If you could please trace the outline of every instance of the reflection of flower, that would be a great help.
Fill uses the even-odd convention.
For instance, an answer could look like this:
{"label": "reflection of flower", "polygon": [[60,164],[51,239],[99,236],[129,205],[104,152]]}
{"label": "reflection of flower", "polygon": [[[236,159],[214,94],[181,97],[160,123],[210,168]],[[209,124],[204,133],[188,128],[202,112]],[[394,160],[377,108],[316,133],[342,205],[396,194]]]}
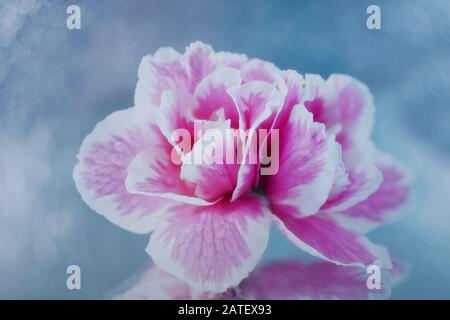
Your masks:
{"label": "reflection of flower", "polygon": [[[272,218],[289,239],[309,253],[341,265],[365,265],[376,263],[389,268],[390,259],[382,247],[373,245],[362,235],[367,230],[394,217],[389,211],[396,208],[405,201],[408,191],[405,174],[393,160],[377,151],[369,139],[373,118],[373,108],[370,94],[364,85],[347,76],[335,75],[325,81],[317,76],[302,76],[293,71],[282,71],[269,63],[226,52],[213,53],[211,47],[195,42],[182,55],[172,49],[164,48],[143,59],[139,68],[139,78],[135,95],[135,107],[113,113],[98,124],[83,142],[74,172],[74,178],[79,192],[88,205],[111,221],[128,230],[139,233],[153,232],[147,250],[159,267],[201,291],[221,292],[240,283],[254,268],[266,247]],[[264,141],[270,151],[279,150],[277,174],[260,176],[259,169],[267,168],[264,163],[196,163],[184,162],[190,150],[180,148],[172,133],[179,129],[190,132],[194,151],[206,138],[194,132],[194,123],[199,121],[208,128],[229,128],[252,131],[264,129],[273,134],[279,132],[279,146],[268,138]],[[244,147],[243,160],[250,158],[251,148]]]}
{"label": "reflection of flower", "polygon": [[266,264],[252,272],[238,287],[230,289],[222,294],[217,294],[205,292],[199,292],[173,276],[168,274],[155,266],[150,266],[122,292],[115,296],[115,299],[141,299],[145,300],[174,299],[188,300],[193,299],[261,299],[266,300],[291,299],[357,299],[361,300],[372,299],[385,299],[389,297],[393,286],[397,285],[409,275],[404,263],[394,259],[394,267],[390,272],[382,269],[381,278],[381,289],[367,289],[367,276],[365,268],[339,266],[332,263],[320,261],[311,263],[304,263],[294,260],[282,260]]}

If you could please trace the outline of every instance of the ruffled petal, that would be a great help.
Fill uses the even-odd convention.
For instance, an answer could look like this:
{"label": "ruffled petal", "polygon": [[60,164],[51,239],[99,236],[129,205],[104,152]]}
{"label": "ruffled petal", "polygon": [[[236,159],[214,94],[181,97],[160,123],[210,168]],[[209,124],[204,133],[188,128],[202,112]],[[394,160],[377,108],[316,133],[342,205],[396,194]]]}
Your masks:
{"label": "ruffled petal", "polygon": [[255,81],[260,81],[272,84],[280,91],[285,92],[286,88],[285,83],[282,76],[282,72],[272,63],[265,61],[257,59],[251,59],[241,67],[241,75],[243,83],[247,83]]}
{"label": "ruffled petal", "polygon": [[213,61],[218,65],[222,65],[227,67],[231,67],[236,69],[240,69],[248,60],[247,56],[244,54],[240,54],[223,51],[219,52],[217,52],[213,57]]}
{"label": "ruffled petal", "polygon": [[181,170],[181,178],[188,183],[195,186],[195,193],[197,197],[210,201],[216,201],[229,195],[236,185],[237,175],[239,166],[234,159],[228,159],[230,155],[236,155],[236,145],[227,144],[227,135],[231,135],[230,128],[230,120],[226,121],[208,122],[209,129],[195,144],[192,151],[183,158],[183,162]]}
{"label": "ruffled petal", "polygon": [[214,59],[214,52],[211,47],[200,42],[194,42],[187,47],[185,53],[182,55],[172,48],[168,47],[162,48],[156,51],[154,55],[145,56],[142,60],[139,67],[138,78],[139,78],[135,92],[135,105],[138,107],[159,107],[161,100],[161,94],[166,90],[178,90],[193,93],[199,82],[216,68],[217,63]]}
{"label": "ruffled petal", "polygon": [[84,139],[77,157],[78,162],[73,171],[73,176],[76,186],[84,201],[94,210],[112,222],[132,232],[145,233],[152,231],[159,213],[163,212],[167,202],[155,197],[131,194],[125,189],[125,180],[127,173],[127,167],[137,154],[146,148],[152,148],[165,141],[157,128],[151,121],[151,110],[133,108],[115,112],[99,123],[89,135]]}
{"label": "ruffled petal", "polygon": [[380,170],[375,164],[374,160],[371,159],[366,162],[362,161],[359,166],[349,169],[346,176],[347,181],[344,186],[339,185],[339,181],[342,177],[335,181],[329,197],[325,204],[322,206],[321,210],[329,212],[335,212],[342,211],[358,203],[367,199],[371,194],[377,190],[382,180],[382,175]]}
{"label": "ruffled petal", "polygon": [[235,86],[239,86],[241,82],[239,71],[232,68],[220,67],[201,81],[197,87],[194,94],[199,104],[194,108],[193,113],[197,119],[208,120],[218,120],[213,118],[220,111],[227,120],[231,120],[231,126],[234,128],[238,128],[239,124],[239,120],[237,108],[234,103],[234,102],[226,90]]}
{"label": "ruffled petal", "polygon": [[[177,148],[176,150],[182,153],[190,152],[195,134],[194,131],[194,119],[191,111],[197,106],[197,102],[195,98],[188,93],[180,91],[167,90],[163,92],[161,99],[161,106],[157,112],[157,123],[160,130],[170,143]],[[186,143],[187,150],[181,150],[177,147]],[[190,141],[184,141],[184,139],[188,139]]]}
{"label": "ruffled petal", "polygon": [[273,211],[277,214],[289,214],[297,218],[311,215],[316,213],[326,200],[333,184],[334,176],[340,161],[340,152],[339,145],[335,142],[334,137],[327,134],[323,125],[312,121],[312,115],[302,106],[297,106],[293,109],[288,121],[280,130],[279,170],[277,174],[264,177],[264,190]]}
{"label": "ruffled petal", "polygon": [[190,92],[194,92],[198,84],[209,74],[215,69],[216,65],[214,61],[214,52],[211,46],[204,44],[200,41],[196,41],[188,46],[182,58],[183,63],[188,71],[189,77],[189,82]]}
{"label": "ruffled petal", "polygon": [[148,148],[138,154],[128,167],[127,176],[125,180],[125,185],[129,193],[151,196],[156,196],[167,199],[183,202],[188,204],[204,206],[212,204],[214,202],[209,202],[195,196],[195,188],[187,184],[180,178],[181,166],[173,161],[170,150],[164,149]]}
{"label": "ruffled petal", "polygon": [[374,112],[373,99],[367,86],[350,76],[338,74],[333,74],[325,81],[318,76],[312,75],[306,75],[305,89],[313,99],[305,102],[307,109],[314,114],[314,120],[325,124],[328,129],[339,126],[339,132],[336,139],[341,143],[344,151],[348,148],[353,147],[368,138],[373,128],[374,120]]}
{"label": "ruffled petal", "polygon": [[[232,200],[237,199],[254,185],[258,175],[259,161],[266,144],[266,140],[260,142],[259,130],[266,130],[266,138],[269,134],[276,116],[282,106],[284,97],[284,93],[277,89],[273,84],[263,81],[255,80],[229,90],[238,109],[240,126],[244,145],[241,164],[238,175],[238,182],[232,196]],[[258,146],[255,151],[254,145]]]}
{"label": "ruffled petal", "polygon": [[325,124],[328,131],[336,134],[336,139],[342,147],[342,156],[346,171],[348,175],[349,183],[345,189],[338,185],[339,192],[334,188],[329,199],[322,209],[329,211],[343,210],[365,199],[378,188],[381,181],[381,174],[376,165],[376,152],[370,137],[374,121],[374,111],[373,100],[369,90],[364,84],[351,77],[344,75],[335,74],[330,76],[325,82],[320,76],[306,75],[305,88],[307,98],[305,104],[308,110],[313,113],[315,121]]}
{"label": "ruffled petal", "polygon": [[401,163],[386,155],[382,155],[378,161],[378,167],[382,175],[382,181],[378,189],[365,200],[341,212],[333,213],[333,217],[348,227],[361,232],[367,232],[381,225],[396,221],[408,210],[399,210],[407,201],[410,190],[410,186],[412,179],[411,173]]}
{"label": "ruffled petal", "polygon": [[152,108],[160,106],[162,92],[167,89],[189,91],[189,74],[181,60],[181,55],[175,50],[171,48],[161,48],[153,55],[144,56],[139,66],[138,77],[139,79],[136,87],[134,100],[137,107]]}

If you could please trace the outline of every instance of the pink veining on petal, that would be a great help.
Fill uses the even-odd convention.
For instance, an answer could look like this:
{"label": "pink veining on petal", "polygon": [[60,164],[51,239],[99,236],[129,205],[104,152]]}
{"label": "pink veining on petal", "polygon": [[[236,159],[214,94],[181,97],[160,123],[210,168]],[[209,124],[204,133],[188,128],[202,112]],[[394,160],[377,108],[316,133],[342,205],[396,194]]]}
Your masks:
{"label": "pink veining on petal", "polygon": [[233,202],[223,201],[211,206],[203,207],[195,207],[184,205],[172,207],[167,217],[166,224],[153,233],[147,250],[157,265],[172,274],[186,281],[197,288],[217,292],[223,292],[229,287],[238,284],[254,267],[264,251],[268,239],[271,220],[269,211],[258,197],[253,195],[244,196]]}
{"label": "pink veining on petal", "polygon": [[78,190],[87,204],[93,209],[111,221],[133,232],[143,233],[151,231],[154,226],[154,218],[157,212],[168,203],[157,198],[131,194],[126,189],[124,181],[127,174],[128,165],[143,148],[157,145],[164,140],[156,126],[145,120],[146,113],[133,108],[114,113],[98,124],[91,134],[86,137],[80,149],[79,162],[74,169],[73,176]]}

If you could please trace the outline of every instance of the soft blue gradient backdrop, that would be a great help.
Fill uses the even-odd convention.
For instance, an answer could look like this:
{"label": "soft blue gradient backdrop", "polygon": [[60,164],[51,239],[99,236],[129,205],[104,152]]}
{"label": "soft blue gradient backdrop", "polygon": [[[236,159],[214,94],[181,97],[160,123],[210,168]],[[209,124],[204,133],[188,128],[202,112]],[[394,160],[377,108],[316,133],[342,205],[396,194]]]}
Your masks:
{"label": "soft blue gradient backdrop", "polygon": [[[370,234],[372,239],[389,247],[392,254],[411,263],[412,270],[410,279],[393,291],[393,298],[450,298],[450,0],[299,1],[118,1],[32,1],[0,0],[0,298],[102,298],[151,260],[144,252],[148,237],[135,235],[122,230],[90,210],[78,195],[71,177],[76,155],[82,140],[100,120],[113,111],[132,105],[140,58],[162,46],[172,46],[181,51],[192,41],[199,40],[210,44],[217,50],[233,51],[272,61],[282,68],[295,69],[302,73],[318,73],[325,77],[334,72],[350,74],[368,84],[374,96],[377,108],[374,138],[379,147],[397,156],[409,165],[415,174],[413,209],[406,219]],[[294,255],[306,257],[274,230],[264,261]],[[82,267],[82,291],[68,291],[65,286],[65,269],[71,263]],[[369,31],[366,27],[366,9],[369,4],[378,4],[382,11],[382,31]],[[82,30],[69,31],[66,27],[66,6],[77,3],[82,9]]]}

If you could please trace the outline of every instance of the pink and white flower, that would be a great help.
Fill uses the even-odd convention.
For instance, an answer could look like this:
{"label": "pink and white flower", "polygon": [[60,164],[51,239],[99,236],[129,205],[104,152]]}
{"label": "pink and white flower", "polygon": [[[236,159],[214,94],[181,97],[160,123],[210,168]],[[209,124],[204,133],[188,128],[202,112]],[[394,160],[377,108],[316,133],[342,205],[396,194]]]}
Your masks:
{"label": "pink and white flower", "polygon": [[[197,42],[190,45],[182,55],[169,47],[160,49],[152,56],[144,57],[139,68],[139,79],[135,94],[135,106],[112,114],[98,124],[82,143],[73,176],[83,200],[94,210],[122,228],[138,233],[152,233],[147,250],[157,266],[201,291],[222,292],[239,284],[255,267],[266,248],[272,221],[301,249],[339,265],[367,265],[377,263],[390,268],[390,260],[385,248],[370,243],[363,233],[376,225],[393,220],[393,212],[406,200],[409,183],[403,170],[377,151],[370,139],[374,110],[369,90],[362,84],[349,76],[333,75],[326,81],[317,76],[302,76],[294,71],[281,71],[271,63],[228,52],[214,52],[210,46]],[[194,131],[196,121],[209,128],[231,128],[246,132],[264,129],[270,134],[264,142],[267,149],[279,149],[278,170],[274,175],[259,175],[268,165],[264,162],[204,163],[198,164],[186,161],[188,155],[204,143],[205,137]],[[190,134],[192,149],[179,148],[179,138],[172,133],[179,128]],[[279,145],[275,145],[270,138],[276,131],[279,135]],[[244,160],[252,156],[250,148],[244,147]]]}

